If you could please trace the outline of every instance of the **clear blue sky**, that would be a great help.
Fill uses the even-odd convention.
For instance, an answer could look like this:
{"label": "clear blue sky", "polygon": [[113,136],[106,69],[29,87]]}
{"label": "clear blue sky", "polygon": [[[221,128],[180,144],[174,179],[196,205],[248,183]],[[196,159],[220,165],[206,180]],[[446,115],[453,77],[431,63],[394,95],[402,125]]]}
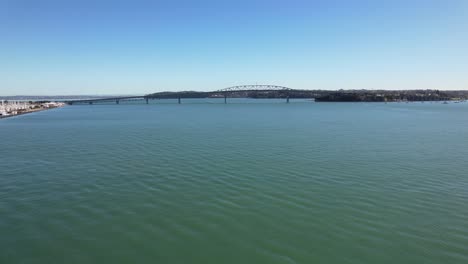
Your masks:
{"label": "clear blue sky", "polygon": [[240,84],[273,84],[305,89],[468,89],[468,0],[342,0],[312,1],[277,0],[259,1],[252,0],[222,1],[174,1],[24,0],[0,0],[0,95],[85,94],[140,94],[170,90],[212,90]]}

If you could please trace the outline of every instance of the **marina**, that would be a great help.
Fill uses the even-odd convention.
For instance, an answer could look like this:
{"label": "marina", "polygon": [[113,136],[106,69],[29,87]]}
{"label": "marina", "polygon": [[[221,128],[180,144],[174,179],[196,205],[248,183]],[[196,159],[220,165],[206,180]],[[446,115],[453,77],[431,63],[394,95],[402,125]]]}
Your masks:
{"label": "marina", "polygon": [[64,106],[66,103],[58,102],[38,102],[16,101],[9,101],[1,100],[0,107],[0,118],[14,117],[15,116],[46,110]]}

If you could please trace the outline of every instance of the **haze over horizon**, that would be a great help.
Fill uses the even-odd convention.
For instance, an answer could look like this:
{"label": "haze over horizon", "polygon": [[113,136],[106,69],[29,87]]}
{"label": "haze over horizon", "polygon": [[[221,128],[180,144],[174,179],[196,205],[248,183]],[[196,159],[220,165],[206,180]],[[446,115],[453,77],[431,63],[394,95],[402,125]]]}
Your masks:
{"label": "haze over horizon", "polygon": [[468,90],[468,48],[468,1],[460,0],[438,1],[434,0],[394,1],[245,1],[118,1],[0,0],[0,95],[145,94],[162,91],[192,90],[209,91],[242,84],[274,84],[299,89],[419,89]]}

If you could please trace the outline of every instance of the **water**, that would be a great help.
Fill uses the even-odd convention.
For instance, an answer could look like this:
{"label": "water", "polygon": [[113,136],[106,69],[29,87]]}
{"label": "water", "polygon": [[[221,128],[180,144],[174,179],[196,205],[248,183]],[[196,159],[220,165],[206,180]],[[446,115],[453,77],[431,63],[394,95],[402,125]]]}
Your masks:
{"label": "water", "polygon": [[180,105],[164,101],[114,105],[73,106],[0,120],[0,263],[327,263],[468,263],[468,104],[412,103],[315,103],[307,101],[261,100],[232,100],[226,106],[219,100],[186,100]]}

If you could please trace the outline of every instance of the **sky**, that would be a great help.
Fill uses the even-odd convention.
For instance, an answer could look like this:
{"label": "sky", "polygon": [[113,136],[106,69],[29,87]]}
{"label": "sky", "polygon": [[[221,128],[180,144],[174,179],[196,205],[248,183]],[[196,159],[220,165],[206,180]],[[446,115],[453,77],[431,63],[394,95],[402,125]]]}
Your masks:
{"label": "sky", "polygon": [[207,91],[245,84],[273,84],[299,89],[413,89],[468,90],[468,0],[334,0],[320,1],[270,0],[266,1],[252,0],[221,1],[209,0],[188,1],[94,0],[0,0],[0,95],[145,94],[162,91],[196,90]]}

